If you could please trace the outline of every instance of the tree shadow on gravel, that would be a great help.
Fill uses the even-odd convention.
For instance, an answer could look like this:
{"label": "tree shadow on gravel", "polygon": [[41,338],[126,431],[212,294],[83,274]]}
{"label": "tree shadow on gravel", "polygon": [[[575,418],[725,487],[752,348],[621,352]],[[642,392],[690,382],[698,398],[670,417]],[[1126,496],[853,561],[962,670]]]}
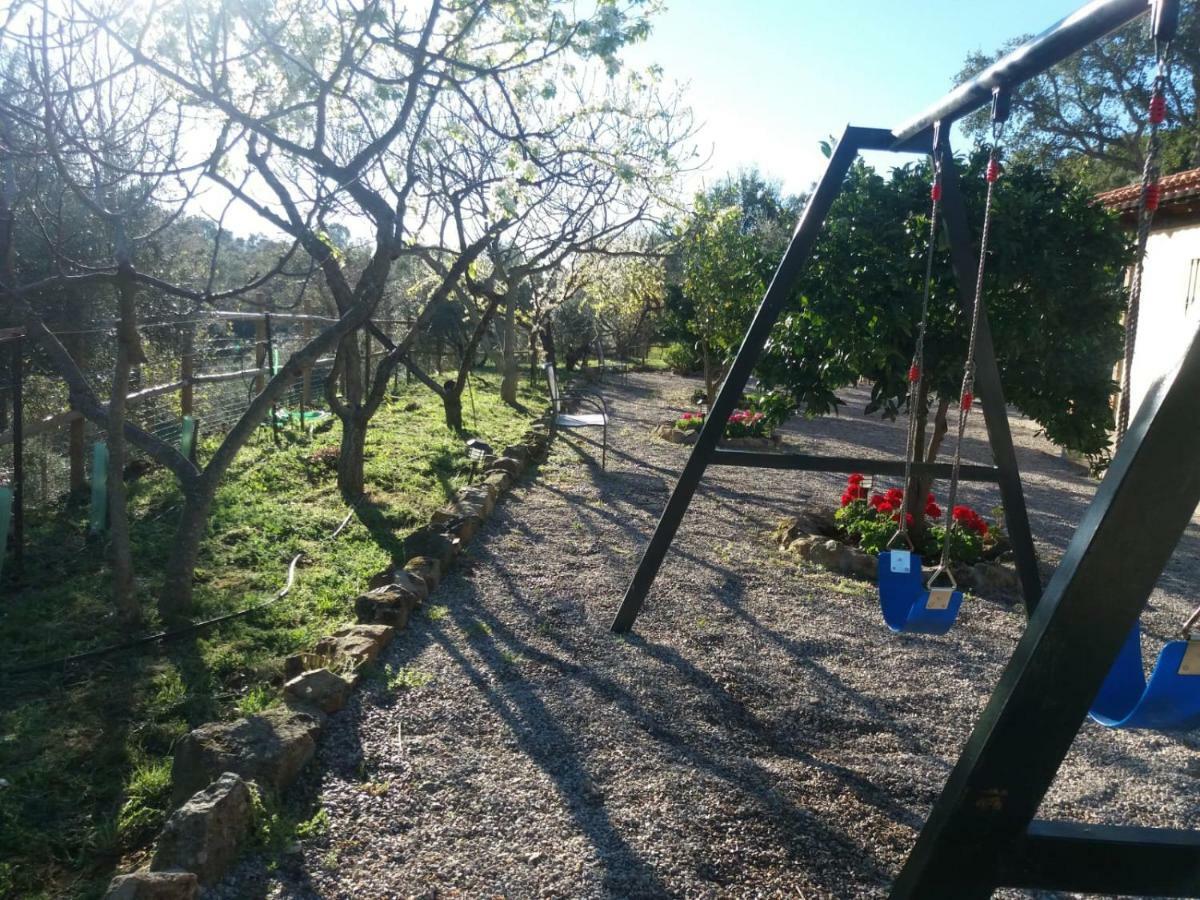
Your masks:
{"label": "tree shadow on gravel", "polygon": [[[606,868],[605,886],[620,895],[661,896],[669,893],[652,866],[629,845],[602,805],[595,802],[597,790],[587,766],[586,754],[577,749],[573,735],[557,721],[555,715],[538,697],[533,686],[526,679],[511,680],[506,677],[509,664],[495,638],[500,636],[508,653],[515,653],[564,671],[561,661],[523,642],[493,616],[485,612],[473,591],[468,600],[453,607],[452,619],[465,631],[481,620],[488,626],[489,640],[476,639],[472,644],[486,671],[469,659],[460,646],[443,631],[430,634],[473,685],[484,693],[487,704],[504,721],[523,753],[554,781],[560,793],[567,798],[567,811],[577,826],[590,840]],[[577,674],[579,666],[565,666],[565,674]]]}
{"label": "tree shadow on gravel", "polygon": [[[659,663],[660,672],[647,679],[657,685],[681,680],[710,694],[715,714],[704,721],[689,721],[675,705],[668,711],[648,707],[602,669],[611,661],[596,659],[593,651],[572,641],[563,630],[538,635],[553,644],[556,652],[548,652],[519,637],[511,627],[474,602],[469,615],[486,621],[491,637],[489,647],[477,649],[494,671],[503,665],[504,653],[517,654],[586,686],[598,701],[594,707],[607,717],[619,713],[633,736],[653,741],[664,757],[661,764],[676,762],[711,774],[759,809],[759,814],[786,835],[804,835],[804,842],[838,846],[844,859],[853,860],[865,880],[879,881],[886,876],[882,866],[865,858],[862,847],[791,800],[776,786],[778,774],[763,767],[746,752],[746,739],[777,755],[821,769],[889,818],[915,826],[913,817],[858,775],[787,744],[712,678],[671,651],[656,647],[644,657]],[[557,745],[587,737],[573,734],[569,726],[557,723],[545,726],[545,718],[555,716],[527,684],[508,698],[524,709],[520,720],[535,733],[548,726]],[[537,602],[527,595],[499,558],[487,560],[516,605],[536,620],[544,615]],[[714,724],[727,733],[731,747],[713,740],[708,730]],[[581,768],[586,759],[571,753],[572,764]],[[639,637],[627,641],[640,649],[648,647]],[[593,629],[597,625],[585,621],[577,627]],[[675,669],[676,677],[664,676],[667,668]],[[787,852],[794,857],[796,847],[788,845]],[[465,615],[464,607],[456,607],[456,615]],[[494,707],[502,701],[490,699]]]}

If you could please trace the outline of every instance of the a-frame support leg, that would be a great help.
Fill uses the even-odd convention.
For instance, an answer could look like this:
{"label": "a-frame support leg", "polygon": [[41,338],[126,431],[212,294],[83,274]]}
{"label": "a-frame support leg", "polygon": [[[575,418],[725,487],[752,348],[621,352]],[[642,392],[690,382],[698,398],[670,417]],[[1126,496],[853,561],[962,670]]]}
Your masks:
{"label": "a-frame support leg", "polygon": [[[1001,678],[893,888],[893,898],[969,898],[989,896],[997,885],[1038,883],[1050,862],[1046,848],[1091,845],[1100,853],[1109,845],[1131,861],[1140,847],[1142,859],[1166,858],[1173,863],[1169,872],[1128,870],[1124,888],[1141,875],[1147,893],[1195,892],[1200,886],[1200,868],[1179,864],[1179,834],[1139,830],[1092,838],[1078,828],[1069,841],[1046,832],[1046,825],[1031,822],[1085,718],[1091,703],[1200,501],[1200,470],[1194,455],[1200,439],[1196,399],[1200,394],[1200,333],[1198,329],[1175,375],[1160,380],[1143,404]],[[1082,886],[1085,872],[1067,870],[1070,859],[1064,857],[1055,876]],[[1200,860],[1200,835],[1193,835],[1196,858]]]}
{"label": "a-frame support leg", "polygon": [[[1012,438],[1000,375],[986,309],[981,310],[976,353],[976,388],[985,418],[989,442],[996,466],[1006,525],[1028,615],[1035,609],[1042,592],[1040,575]],[[943,167],[942,215],[949,243],[952,265],[959,285],[961,305],[966,315],[970,316],[974,301],[978,262],[956,166],[948,164]],[[953,158],[947,142],[943,150],[946,161]]]}
{"label": "a-frame support leg", "polygon": [[716,448],[729,416],[733,412],[764,346],[771,329],[790,297],[833,202],[841,189],[848,171],[861,149],[888,149],[894,141],[889,131],[848,126],[831,155],[824,172],[805,208],[785,254],[776,271],[705,421],[695,444],[628,588],[611,628],[615,632],[627,632],[632,626]]}

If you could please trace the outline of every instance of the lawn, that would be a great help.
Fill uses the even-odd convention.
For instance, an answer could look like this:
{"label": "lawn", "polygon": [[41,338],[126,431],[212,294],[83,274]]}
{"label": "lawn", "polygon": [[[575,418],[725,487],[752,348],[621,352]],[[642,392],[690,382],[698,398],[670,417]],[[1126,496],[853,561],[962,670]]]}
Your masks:
{"label": "lawn", "polygon": [[[461,437],[445,428],[440,400],[418,386],[401,387],[376,416],[366,448],[367,501],[335,540],[330,537],[349,511],[334,484],[338,422],[328,419],[308,433],[285,427],[278,449],[265,425],[243,451],[218,495],[197,573],[195,620],[206,619],[268,600],[283,586],[291,557],[305,554],[288,597],[277,604],[165,646],[154,645],[26,675],[11,674],[14,668],[131,639],[114,617],[103,540],[87,537],[87,497],[74,497],[29,515],[24,580],[16,584],[9,566],[0,585],[0,648],[5,688],[0,707],[0,896],[99,896],[117,866],[144,854],[166,815],[172,745],[191,728],[208,720],[256,711],[277,700],[282,658],[353,618],[351,600],[392,557],[405,533],[421,525],[471,474]],[[154,469],[131,483],[134,553],[149,631],[158,629],[155,602],[180,500],[171,476]],[[530,412],[521,413],[500,402],[495,374],[481,372],[464,407],[469,432],[498,447],[517,440],[545,399],[526,390],[521,399]]]}

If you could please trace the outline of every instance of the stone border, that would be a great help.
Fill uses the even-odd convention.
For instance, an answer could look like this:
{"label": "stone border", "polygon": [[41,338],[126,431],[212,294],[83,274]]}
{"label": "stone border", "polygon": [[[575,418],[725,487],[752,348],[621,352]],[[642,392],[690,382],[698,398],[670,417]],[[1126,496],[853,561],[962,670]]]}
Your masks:
{"label": "stone border", "polygon": [[[780,549],[833,572],[873,582],[877,581],[877,556],[822,533],[812,533],[813,521],[791,518],[780,523],[773,534]],[[1020,581],[1014,567],[1003,562],[984,560],[971,565],[957,564],[952,566],[953,575],[960,588],[984,598],[1006,602],[1019,601],[1021,597]],[[932,567],[925,567],[926,573],[931,575],[934,571]]]}
{"label": "stone border", "polygon": [[[738,449],[753,449],[775,451],[782,449],[782,436],[777,432],[768,437],[721,438],[720,446]],[[677,428],[673,422],[666,422],[655,426],[652,430],[653,435],[670,443],[689,446],[695,443],[699,435],[699,430]]]}
{"label": "stone border", "polygon": [[317,740],[330,714],[340,710],[360,681],[363,667],[376,659],[398,631],[405,628],[413,611],[430,597],[459,554],[473,540],[501,497],[530,464],[544,458],[549,446],[549,421],[544,417],[529,427],[520,443],[505,447],[502,456],[486,458],[482,481],[460,489],[451,503],[434,513],[429,524],[405,538],[403,566],[394,564],[371,578],[367,590],[352,601],[359,624],[342,628],[318,641],[311,649],[289,656],[284,663],[283,705],[229,722],[212,722],[192,730],[177,743],[172,762],[172,812],[157,840],[150,867],[113,878],[105,900],[193,900],[203,888],[216,884],[236,861],[254,825],[254,791],[268,790],[278,795],[291,785],[315,754]]}

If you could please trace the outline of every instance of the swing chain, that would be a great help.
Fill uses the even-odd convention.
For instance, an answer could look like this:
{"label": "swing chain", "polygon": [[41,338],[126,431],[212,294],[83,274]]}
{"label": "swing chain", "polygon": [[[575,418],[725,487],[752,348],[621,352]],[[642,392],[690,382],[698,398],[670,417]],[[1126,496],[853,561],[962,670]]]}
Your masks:
{"label": "swing chain", "polygon": [[[924,347],[927,328],[935,249],[937,240],[942,186],[942,144],[940,132],[941,124],[940,120],[933,125],[931,203],[930,223],[921,311],[913,359],[908,373],[909,389],[909,426],[904,478],[904,489],[906,493],[910,491],[914,458],[917,454],[917,412],[914,405],[921,400],[925,365]],[[884,549],[891,551],[898,540],[903,539],[911,552],[915,548],[908,532],[908,507],[911,500],[907,495],[898,513],[898,528]]]}
{"label": "swing chain", "polygon": [[1000,148],[1010,108],[1010,99],[1006,90],[998,86],[993,91],[992,116],[992,129],[993,141],[989,151],[986,173],[987,185],[983,223],[981,229],[979,259],[964,373],[960,395],[956,440],[943,523],[943,544],[939,565],[928,581],[928,586],[933,586],[935,579],[944,574],[950,577],[950,551],[952,530],[955,526],[953,511],[956,503],[961,463],[962,446],[965,429],[974,398],[973,393],[976,368],[976,348],[983,301],[984,278],[989,234],[991,227],[994,189],[1001,172],[999,160]]}
{"label": "swing chain", "polygon": [[1196,640],[1200,640],[1200,635],[1196,634],[1197,628],[1200,627],[1200,607],[1197,607],[1183,624],[1180,629],[1180,634],[1182,638],[1189,641]]}
{"label": "swing chain", "polygon": [[1149,135],[1138,203],[1135,263],[1130,278],[1125,321],[1125,347],[1121,378],[1121,389],[1117,420],[1116,441],[1119,446],[1127,431],[1131,409],[1131,396],[1132,366],[1137,333],[1146,249],[1155,212],[1161,199],[1161,187],[1159,183],[1161,142],[1159,127],[1166,117],[1165,89],[1169,74],[1170,39],[1155,34],[1155,51],[1157,67],[1148,108]]}

